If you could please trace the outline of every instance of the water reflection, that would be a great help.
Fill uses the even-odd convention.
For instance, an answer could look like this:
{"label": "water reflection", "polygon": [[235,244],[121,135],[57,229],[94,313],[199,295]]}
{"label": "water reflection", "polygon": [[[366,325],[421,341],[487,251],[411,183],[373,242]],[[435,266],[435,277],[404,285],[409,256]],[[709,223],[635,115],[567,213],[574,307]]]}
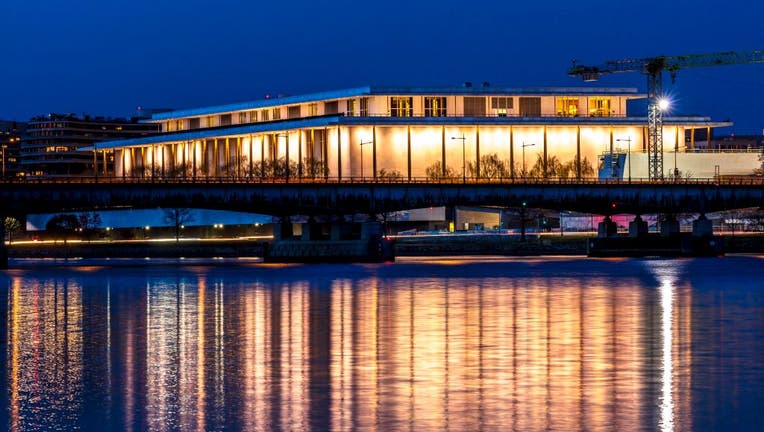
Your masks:
{"label": "water reflection", "polygon": [[[137,430],[524,430],[691,430],[708,424],[709,413],[728,400],[711,401],[696,388],[707,384],[694,367],[711,376],[720,372],[704,366],[722,355],[707,347],[715,340],[704,318],[717,312],[724,303],[704,302],[702,317],[693,313],[697,299],[685,261],[580,262],[553,263],[418,264],[407,267],[350,266],[216,269],[211,268],[80,271],[44,274],[17,270],[1,280],[6,302],[7,423],[11,430],[68,428]],[[764,382],[760,344],[737,345],[744,357],[735,361],[753,369],[751,386]],[[750,301],[750,310],[741,309],[749,342],[764,333],[759,313],[764,303],[760,295]]]}

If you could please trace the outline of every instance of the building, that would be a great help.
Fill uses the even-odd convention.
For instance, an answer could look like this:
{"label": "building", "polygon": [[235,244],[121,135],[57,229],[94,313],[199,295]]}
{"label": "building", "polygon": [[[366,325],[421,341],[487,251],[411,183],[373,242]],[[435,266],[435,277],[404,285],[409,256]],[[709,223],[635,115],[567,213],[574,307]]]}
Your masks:
{"label": "building", "polygon": [[0,155],[2,159],[2,170],[0,176],[2,178],[10,178],[19,176],[24,173],[20,168],[20,157],[21,137],[25,131],[26,124],[13,121],[0,121]]}
{"label": "building", "polygon": [[[365,87],[154,114],[148,122],[162,128],[159,135],[100,143],[96,151],[114,152],[116,176],[131,177],[184,177],[275,178],[306,180],[318,177],[341,179],[353,178],[452,179],[544,177],[593,177],[598,175],[626,178],[648,178],[646,117],[627,112],[627,101],[646,97],[633,88],[519,88],[492,87],[485,84],[479,87],[470,86],[439,88],[401,87]],[[715,122],[707,117],[664,117],[663,141],[666,177],[681,170],[699,177],[711,177],[715,170],[733,172],[753,169],[759,162],[749,154],[704,155],[696,150],[694,140],[685,145],[686,131],[704,130],[708,137],[712,128],[731,126],[730,122]],[[609,154],[610,171],[603,175],[602,165]]]}
{"label": "building", "polygon": [[49,114],[31,119],[27,128],[27,133],[21,142],[21,167],[27,174],[37,176],[78,175],[93,175],[96,167],[99,175],[113,175],[114,171],[113,150],[101,151],[96,159],[94,151],[81,151],[82,147],[91,146],[101,141],[115,139],[146,136],[159,132],[159,125],[152,123],[140,123],[137,118],[129,119],[84,116],[78,117],[72,114]]}

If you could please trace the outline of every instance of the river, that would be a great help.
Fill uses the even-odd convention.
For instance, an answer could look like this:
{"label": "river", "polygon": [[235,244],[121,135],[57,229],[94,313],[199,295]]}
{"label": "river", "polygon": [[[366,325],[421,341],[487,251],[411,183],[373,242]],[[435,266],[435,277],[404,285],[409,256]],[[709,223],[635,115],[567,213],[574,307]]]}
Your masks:
{"label": "river", "polygon": [[134,260],[117,262],[79,261],[63,265],[34,262],[0,273],[2,385],[0,422],[10,430],[231,430],[338,431],[615,430],[764,430],[764,255],[702,259],[466,258],[407,259],[393,264],[280,265],[234,260],[178,263]]}

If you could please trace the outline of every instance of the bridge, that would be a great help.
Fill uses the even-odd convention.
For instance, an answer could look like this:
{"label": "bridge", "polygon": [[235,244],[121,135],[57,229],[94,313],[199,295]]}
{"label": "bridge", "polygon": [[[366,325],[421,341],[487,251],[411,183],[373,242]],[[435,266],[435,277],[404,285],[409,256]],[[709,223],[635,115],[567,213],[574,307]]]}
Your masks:
{"label": "bridge", "polygon": [[631,214],[709,212],[759,206],[764,205],[764,178],[651,180],[547,179],[461,179],[433,180],[424,178],[400,179],[323,178],[310,180],[207,178],[194,179],[166,178],[146,178],[78,177],[62,179],[33,179],[0,181],[0,213],[7,215],[22,215],[38,212],[80,211],[131,208],[186,207],[245,211],[276,215],[376,214],[414,208],[437,206],[485,206],[520,207],[524,202],[528,207],[574,211],[606,215],[621,213]]}

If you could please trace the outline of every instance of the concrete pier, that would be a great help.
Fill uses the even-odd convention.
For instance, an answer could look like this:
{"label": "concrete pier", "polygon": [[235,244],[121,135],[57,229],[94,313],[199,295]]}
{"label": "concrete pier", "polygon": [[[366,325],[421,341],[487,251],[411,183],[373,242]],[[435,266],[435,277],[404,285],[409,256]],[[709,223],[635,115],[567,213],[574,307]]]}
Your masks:
{"label": "concrete pier", "polygon": [[648,232],[648,227],[647,222],[641,219],[640,215],[637,215],[634,220],[629,223],[629,237],[635,238],[647,236]]}
{"label": "concrete pier", "polygon": [[598,224],[598,238],[605,238],[612,237],[617,235],[617,226],[615,222],[613,222],[610,216],[606,216],[603,221]]}
{"label": "concrete pier", "polygon": [[674,215],[669,214],[664,216],[666,217],[660,222],[660,232],[661,236],[666,237],[677,235],[680,233],[680,226],[678,221]]}
{"label": "concrete pier", "polygon": [[701,216],[693,222],[692,227],[692,233],[693,237],[709,237],[713,236],[713,226],[712,221],[708,220],[702,213]]}

